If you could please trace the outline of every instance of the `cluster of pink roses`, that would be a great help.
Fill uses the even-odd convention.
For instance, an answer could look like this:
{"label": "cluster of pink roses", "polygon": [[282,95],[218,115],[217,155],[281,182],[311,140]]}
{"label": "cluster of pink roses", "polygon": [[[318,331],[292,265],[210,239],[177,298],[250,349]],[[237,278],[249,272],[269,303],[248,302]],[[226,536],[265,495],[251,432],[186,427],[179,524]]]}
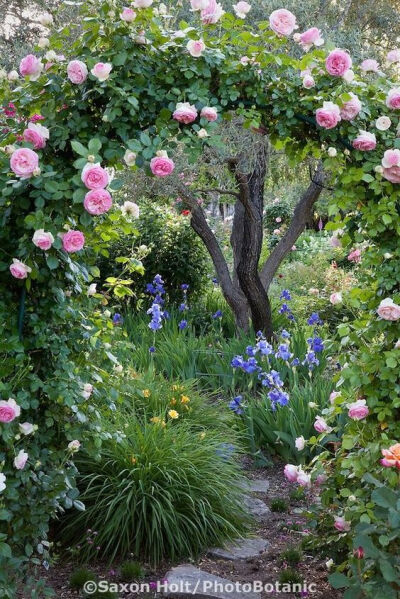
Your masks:
{"label": "cluster of pink roses", "polygon": [[400,306],[394,302],[392,298],[386,298],[381,301],[377,309],[377,313],[383,320],[392,321],[396,321],[400,319]]}
{"label": "cluster of pink roses", "polygon": [[311,475],[307,474],[300,466],[290,464],[286,464],[284,471],[285,476],[289,482],[297,482],[300,486],[307,487],[311,487]]}
{"label": "cluster of pink roses", "polygon": [[[20,407],[13,398],[9,398],[7,401],[3,400],[0,401],[0,423],[8,424],[20,416],[21,411]],[[24,468],[28,459],[28,455],[24,450],[20,450],[14,460],[14,464],[15,468],[20,470]],[[22,434],[27,435],[31,434],[36,429],[33,425],[27,422],[19,425],[19,429]],[[0,474],[0,492],[2,492],[6,487],[5,483],[6,477],[2,474]]]}
{"label": "cluster of pink roses", "polygon": [[[175,111],[173,113],[173,118],[179,122],[186,124],[190,124],[196,120],[198,116],[198,112],[195,106],[187,102],[177,103]],[[205,119],[210,122],[214,122],[218,118],[218,114],[216,109],[212,107],[206,106],[201,109],[200,117]]]}

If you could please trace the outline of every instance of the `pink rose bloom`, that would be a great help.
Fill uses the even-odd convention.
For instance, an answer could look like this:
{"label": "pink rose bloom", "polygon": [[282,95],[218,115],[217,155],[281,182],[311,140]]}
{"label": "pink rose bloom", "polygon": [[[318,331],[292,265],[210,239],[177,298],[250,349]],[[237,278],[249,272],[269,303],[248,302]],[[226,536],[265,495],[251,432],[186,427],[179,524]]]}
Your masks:
{"label": "pink rose bloom", "polygon": [[396,443],[388,449],[383,449],[382,452],[384,459],[381,460],[381,464],[385,467],[395,467],[400,470],[400,443]]}
{"label": "pink rose bloom", "polygon": [[20,450],[14,460],[14,465],[16,469],[21,470],[25,467],[28,457],[28,453],[22,450]]}
{"label": "pink rose bloom", "polygon": [[121,19],[127,22],[132,22],[135,20],[136,16],[136,14],[133,9],[126,7],[124,7],[120,15]]}
{"label": "pink rose bloom", "polygon": [[319,29],[315,27],[313,27],[304,32],[300,34],[300,40],[299,42],[305,50],[310,49],[312,45],[321,46],[324,42]]}
{"label": "pink rose bloom", "polygon": [[196,11],[205,9],[206,8],[207,8],[209,0],[190,0],[191,2],[191,6],[192,10]]}
{"label": "pink rose bloom", "polygon": [[332,430],[327,424],[325,420],[321,416],[317,416],[314,425],[315,430],[319,433],[329,432]]}
{"label": "pink rose bloom", "polygon": [[316,110],[316,120],[318,125],[326,129],[331,129],[335,127],[339,123],[341,119],[339,106],[331,102],[324,102],[323,107]]}
{"label": "pink rose bloom", "polygon": [[383,169],[383,177],[387,179],[389,181],[396,184],[400,183],[400,167],[398,166],[391,166],[393,167]]}
{"label": "pink rose bloom", "polygon": [[87,78],[88,74],[88,70],[84,62],[77,60],[73,60],[68,63],[67,69],[67,74],[70,81],[74,84],[82,84]]}
{"label": "pink rose bloom", "polygon": [[336,516],[335,519],[334,526],[338,531],[342,532],[349,531],[350,529],[350,523],[346,521],[344,517],[340,517]]}
{"label": "pink rose bloom", "polygon": [[343,105],[340,109],[340,115],[343,120],[350,121],[354,119],[359,113],[361,109],[362,105],[358,97],[354,94],[350,92],[351,100],[347,101]]}
{"label": "pink rose bloom", "polygon": [[385,168],[389,168],[393,166],[400,166],[400,150],[398,149],[390,149],[385,151],[384,156],[382,160],[382,166]]}
{"label": "pink rose bloom", "polygon": [[217,110],[212,107],[207,106],[203,107],[200,113],[200,116],[210,122],[213,122],[217,120],[218,116]]}
{"label": "pink rose bloom", "polygon": [[385,320],[392,321],[396,321],[400,319],[400,306],[394,303],[394,301],[390,298],[386,298],[380,302],[377,312],[380,317]]}
{"label": "pink rose bloom", "polygon": [[14,151],[10,159],[10,165],[11,169],[16,175],[22,179],[26,179],[32,176],[34,172],[38,167],[39,161],[39,156],[32,150],[28,148],[21,148]]}
{"label": "pink rose bloom", "polygon": [[206,47],[206,46],[203,40],[189,40],[186,47],[192,57],[200,57],[204,51]]}
{"label": "pink rose bloom", "polygon": [[345,74],[345,72],[351,68],[352,64],[352,60],[349,54],[343,50],[337,48],[330,53],[326,59],[325,63],[328,73],[334,76],[341,77]]}
{"label": "pink rose bloom", "polygon": [[240,18],[244,19],[250,10],[252,5],[242,0],[235,5],[233,5],[233,8],[237,17]]}
{"label": "pink rose bloom", "polygon": [[377,61],[373,59],[366,59],[361,63],[360,67],[362,71],[367,72],[377,72],[379,69],[379,65]]}
{"label": "pink rose bloom", "polygon": [[311,74],[306,74],[303,79],[302,84],[305,89],[310,89],[314,87],[315,85],[315,81]]}
{"label": "pink rose bloom", "polygon": [[100,62],[95,64],[95,65],[91,70],[91,74],[97,78],[100,82],[102,82],[108,79],[111,71],[112,69],[112,65],[113,64]]}
{"label": "pink rose bloom", "polygon": [[361,250],[357,249],[353,249],[349,254],[347,258],[348,258],[349,261],[356,263],[360,263],[361,259]]}
{"label": "pink rose bloom", "polygon": [[189,124],[196,120],[198,115],[196,107],[187,102],[182,103],[177,103],[175,111],[173,113],[173,118],[179,122],[186,124]]}
{"label": "pink rose bloom", "polygon": [[62,236],[62,241],[64,250],[69,253],[73,253],[79,251],[84,247],[85,239],[83,233],[77,230],[70,230]]}
{"label": "pink rose bloom", "polygon": [[32,240],[35,246],[45,251],[49,250],[53,243],[54,243],[54,239],[53,235],[49,232],[45,232],[43,228],[35,231]]}
{"label": "pink rose bloom", "polygon": [[296,482],[297,480],[298,473],[299,469],[299,467],[291,464],[286,464],[284,470],[284,474],[287,479],[290,482]]}
{"label": "pink rose bloom", "polygon": [[369,410],[366,404],[366,399],[360,399],[355,402],[348,404],[348,414],[351,419],[356,420],[361,420],[367,417],[369,413]]}
{"label": "pink rose bloom", "polygon": [[389,51],[386,58],[389,63],[399,62],[400,60],[400,50],[398,49],[394,49],[396,50]]}
{"label": "pink rose bloom", "polygon": [[43,68],[41,61],[35,56],[31,54],[29,54],[22,59],[20,63],[19,68],[20,74],[24,77],[29,76],[31,80],[37,80],[39,77]]}
{"label": "pink rose bloom", "polygon": [[27,129],[23,133],[23,137],[26,142],[32,143],[35,149],[41,149],[45,147],[46,143],[49,138],[49,130],[45,127],[41,125],[30,122]]}
{"label": "pink rose bloom", "polygon": [[376,147],[376,138],[375,134],[360,130],[359,135],[353,140],[352,144],[354,148],[363,151],[373,151]]}
{"label": "pink rose bloom", "polygon": [[290,36],[297,27],[296,18],[294,14],[289,11],[285,9],[279,9],[272,12],[269,18],[269,21],[271,29],[280,36]]}
{"label": "pink rose bloom", "polygon": [[21,279],[25,279],[31,271],[32,269],[28,266],[19,260],[13,257],[13,261],[9,268],[11,273],[14,278]]}
{"label": "pink rose bloom", "polygon": [[174,171],[175,165],[172,159],[168,158],[166,152],[160,152],[161,155],[158,155],[150,160],[150,168],[154,176],[163,177],[170,175]]}
{"label": "pink rose bloom", "polygon": [[3,401],[5,400],[0,401],[0,422],[4,423],[8,423],[12,421],[16,418],[20,416],[20,408],[13,398],[11,398],[7,401]]}
{"label": "pink rose bloom", "polygon": [[106,212],[111,209],[112,203],[112,198],[110,194],[107,190],[103,189],[93,189],[86,194],[84,201],[84,207],[89,214],[94,215],[100,215]]}
{"label": "pink rose bloom", "polygon": [[201,10],[201,19],[204,24],[216,24],[224,13],[224,11],[221,4],[217,3],[216,0],[210,0],[205,8]]}
{"label": "pink rose bloom", "polygon": [[330,301],[332,305],[336,305],[342,302],[342,296],[341,292],[333,292],[330,297]]}
{"label": "pink rose bloom", "polygon": [[311,476],[305,472],[301,469],[299,469],[299,470],[296,482],[301,486],[304,487],[310,487],[311,485]]}
{"label": "pink rose bloom", "polygon": [[101,167],[99,163],[87,163],[82,171],[81,179],[85,186],[89,189],[96,189],[105,188],[109,182],[109,178],[106,170]]}
{"label": "pink rose bloom", "polygon": [[386,104],[389,108],[396,109],[400,109],[400,88],[394,88],[389,91],[387,96],[386,99]]}
{"label": "pink rose bloom", "polygon": [[332,405],[334,404],[337,397],[341,396],[341,393],[336,391],[332,391],[329,397],[329,400]]}

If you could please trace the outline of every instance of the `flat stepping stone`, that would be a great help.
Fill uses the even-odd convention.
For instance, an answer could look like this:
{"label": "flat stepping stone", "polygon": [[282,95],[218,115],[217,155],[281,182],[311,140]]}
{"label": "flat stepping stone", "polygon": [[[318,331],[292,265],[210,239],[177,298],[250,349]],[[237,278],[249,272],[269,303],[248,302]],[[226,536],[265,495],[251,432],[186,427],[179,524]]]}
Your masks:
{"label": "flat stepping stone", "polygon": [[244,592],[240,590],[241,583],[236,583],[224,578],[213,575],[203,571],[189,564],[185,564],[176,567],[167,572],[165,576],[167,588],[164,592],[165,595],[171,597],[192,597],[202,599],[261,599],[261,594],[252,592]]}
{"label": "flat stepping stone", "polygon": [[245,506],[250,513],[258,522],[262,522],[269,518],[271,513],[270,510],[263,501],[254,497],[250,496],[245,496],[243,501]]}
{"label": "flat stepping stone", "polygon": [[270,486],[269,480],[265,479],[247,479],[244,484],[243,487],[246,491],[260,493],[265,493],[269,490],[269,486]]}
{"label": "flat stepping stone", "polygon": [[266,540],[258,537],[257,538],[241,539],[228,544],[223,548],[213,548],[207,553],[211,556],[231,560],[238,560],[256,557],[265,551],[270,547],[270,543]]}

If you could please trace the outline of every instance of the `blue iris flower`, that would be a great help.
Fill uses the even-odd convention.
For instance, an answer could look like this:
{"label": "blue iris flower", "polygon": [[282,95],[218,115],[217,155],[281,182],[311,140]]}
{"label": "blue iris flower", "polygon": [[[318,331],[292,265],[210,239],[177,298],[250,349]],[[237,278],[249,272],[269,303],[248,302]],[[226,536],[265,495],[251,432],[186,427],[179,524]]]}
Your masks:
{"label": "blue iris flower", "polygon": [[289,346],[286,344],[283,344],[279,345],[278,350],[275,354],[276,358],[280,358],[286,361],[288,361],[293,355],[290,351]]}
{"label": "blue iris flower", "polygon": [[178,325],[179,330],[184,330],[187,326],[188,324],[186,320],[181,320]]}
{"label": "blue iris flower", "polygon": [[217,310],[212,316],[213,319],[222,318],[223,314],[221,310]]}
{"label": "blue iris flower", "polygon": [[240,396],[235,397],[231,400],[229,404],[229,408],[235,413],[239,415],[243,414],[243,410],[241,406],[241,403],[243,398],[239,395]]}
{"label": "blue iris flower", "polygon": [[284,299],[288,301],[290,301],[292,299],[289,290],[286,289],[282,291],[280,295],[280,299]]}
{"label": "blue iris flower", "polygon": [[319,313],[312,313],[308,319],[307,322],[309,325],[322,325],[323,323],[318,314]]}
{"label": "blue iris flower", "polygon": [[243,364],[243,357],[239,355],[236,355],[231,361],[231,366],[234,368],[241,368]]}

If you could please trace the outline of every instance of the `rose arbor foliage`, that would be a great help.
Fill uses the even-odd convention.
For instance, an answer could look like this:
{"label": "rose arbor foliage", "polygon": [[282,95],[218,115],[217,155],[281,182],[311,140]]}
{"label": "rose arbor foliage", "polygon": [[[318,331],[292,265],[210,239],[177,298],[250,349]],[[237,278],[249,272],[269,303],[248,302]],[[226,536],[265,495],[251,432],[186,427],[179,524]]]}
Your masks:
{"label": "rose arbor foliage", "polygon": [[[1,420],[0,431],[8,451],[2,452],[2,498],[6,507],[28,488],[33,495],[45,496],[54,492],[37,482],[38,463],[30,458],[29,445],[35,443],[36,459],[47,452],[48,434],[56,418],[79,432],[72,405],[53,383],[58,361],[38,359],[34,352],[43,346],[44,328],[74,320],[65,289],[85,295],[85,287],[97,273],[93,265],[96,253],[104,253],[117,225],[126,228],[112,202],[112,192],[120,187],[118,172],[126,163],[131,169],[144,168],[156,177],[174,176],[174,154],[178,143],[185,145],[193,162],[204,144],[217,142],[214,122],[237,113],[243,115],[246,127],[263,125],[277,147],[284,148],[291,158],[302,159],[309,154],[324,158],[325,167],[337,178],[337,188],[331,210],[335,228],[347,229],[341,241],[356,250],[360,245],[366,276],[362,289],[352,291],[345,301],[362,310],[360,319],[339,328],[346,357],[338,384],[348,378],[354,391],[351,398],[336,399],[327,418],[331,429],[347,402],[365,399],[370,412],[365,421],[348,420],[336,462],[324,453],[319,467],[331,475],[327,498],[347,521],[373,518],[367,507],[370,483],[363,475],[372,471],[387,484],[395,485],[399,474],[393,469],[383,469],[379,462],[380,449],[392,446],[400,437],[400,431],[393,413],[400,405],[398,390],[398,306],[400,302],[399,231],[400,140],[396,137],[400,106],[400,90],[390,78],[400,53],[391,52],[386,63],[373,70],[354,64],[349,53],[330,44],[312,24],[297,23],[295,15],[284,9],[277,10],[253,29],[245,23],[251,5],[241,1],[225,12],[216,0],[191,0],[192,22],[177,22],[175,9],[148,0],[136,0],[131,9],[117,2],[84,2],[78,40],[71,44],[69,27],[52,33],[46,54],[36,48],[20,62],[18,80],[13,72],[0,92],[3,104],[0,165],[1,213],[1,284],[7,290],[2,299],[9,356],[16,352],[2,388],[4,414],[21,409],[21,417]],[[37,436],[23,444],[29,455],[21,476],[13,465],[19,423],[27,419],[42,430],[42,448]],[[21,544],[41,539],[10,512],[5,529]],[[63,351],[83,349],[88,341],[67,329],[63,331]],[[57,467],[63,435],[58,438],[51,432],[54,455],[45,459],[46,476]],[[347,509],[343,487],[350,474],[359,500]],[[25,378],[15,378],[19,362],[34,368]],[[55,500],[52,509],[37,515],[42,524],[57,505]],[[80,378],[79,368],[71,366],[70,378]],[[18,408],[10,401],[11,393],[22,399]],[[22,343],[16,339],[18,309]],[[62,350],[45,343],[48,354]],[[46,524],[39,529],[45,536]],[[52,379],[51,390],[45,379]]]}

